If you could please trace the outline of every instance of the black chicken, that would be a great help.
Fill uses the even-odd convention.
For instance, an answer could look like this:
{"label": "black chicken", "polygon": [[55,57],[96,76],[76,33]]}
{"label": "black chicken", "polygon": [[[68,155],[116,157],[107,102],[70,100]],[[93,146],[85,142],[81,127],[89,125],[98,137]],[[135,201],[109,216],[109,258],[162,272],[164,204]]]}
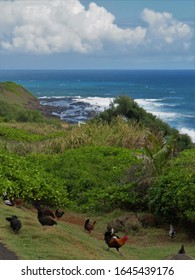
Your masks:
{"label": "black chicken", "polygon": [[178,252],[178,254],[185,254],[184,245],[182,245],[182,246]]}
{"label": "black chicken", "polygon": [[42,213],[42,216],[49,216],[53,218],[54,220],[55,218],[55,216],[52,210],[51,211],[48,207],[44,207],[40,206],[41,205],[37,202],[33,202],[33,204],[37,210],[37,211]]}
{"label": "black chicken", "polygon": [[10,222],[10,226],[16,234],[17,233],[18,233],[22,226],[21,222],[18,218],[18,217],[14,215],[11,217],[6,217],[6,220]]}
{"label": "black chicken", "polygon": [[57,225],[57,222],[54,220],[53,220],[51,216],[44,215],[41,211],[38,211],[38,220],[41,224],[43,226],[50,226]]}
{"label": "black chicken", "polygon": [[58,219],[62,217],[64,215],[64,211],[60,211],[59,209],[56,209],[55,214],[56,218],[58,218]]}

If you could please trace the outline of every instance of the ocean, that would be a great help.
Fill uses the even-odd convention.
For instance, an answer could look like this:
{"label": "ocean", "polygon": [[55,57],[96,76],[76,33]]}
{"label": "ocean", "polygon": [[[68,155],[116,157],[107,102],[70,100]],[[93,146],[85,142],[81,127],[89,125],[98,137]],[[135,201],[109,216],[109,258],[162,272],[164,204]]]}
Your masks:
{"label": "ocean", "polygon": [[53,114],[58,116],[63,120],[73,123],[85,121],[96,112],[96,113],[108,108],[113,99],[122,95],[126,95],[131,97],[142,107],[147,111],[150,112],[181,132],[190,136],[193,142],[195,142],[195,70],[25,70],[0,70],[0,81],[13,81],[22,85],[41,101],[42,105],[51,105],[57,107]]}

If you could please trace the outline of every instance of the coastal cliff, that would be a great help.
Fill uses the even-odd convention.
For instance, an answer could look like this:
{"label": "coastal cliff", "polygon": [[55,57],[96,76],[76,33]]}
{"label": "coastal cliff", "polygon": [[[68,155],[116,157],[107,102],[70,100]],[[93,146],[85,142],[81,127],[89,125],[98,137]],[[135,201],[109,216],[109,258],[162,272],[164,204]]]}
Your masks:
{"label": "coastal cliff", "polygon": [[24,109],[35,110],[41,111],[45,116],[51,116],[54,109],[53,106],[46,106],[41,105],[38,99],[31,93],[23,87],[20,85],[16,83],[8,81],[4,82],[0,82],[0,102],[4,102],[10,105],[16,106]]}

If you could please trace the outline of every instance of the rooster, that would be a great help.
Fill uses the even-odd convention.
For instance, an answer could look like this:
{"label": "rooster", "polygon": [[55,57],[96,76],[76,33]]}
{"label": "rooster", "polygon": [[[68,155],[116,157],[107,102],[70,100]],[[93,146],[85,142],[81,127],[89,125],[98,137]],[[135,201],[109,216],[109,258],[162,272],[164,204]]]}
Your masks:
{"label": "rooster", "polygon": [[89,233],[90,234],[92,230],[94,230],[96,222],[95,220],[93,223],[90,223],[90,219],[88,219],[85,221],[84,228],[84,229],[88,231]]}
{"label": "rooster", "polygon": [[105,232],[104,237],[104,239],[107,245],[108,245],[108,249],[106,250],[109,250],[109,248],[116,248],[116,250],[120,253],[118,254],[122,255],[120,251],[119,252],[119,248],[125,244],[128,239],[128,236],[124,235],[126,236],[120,237],[115,235],[114,232],[113,228],[109,231]]}

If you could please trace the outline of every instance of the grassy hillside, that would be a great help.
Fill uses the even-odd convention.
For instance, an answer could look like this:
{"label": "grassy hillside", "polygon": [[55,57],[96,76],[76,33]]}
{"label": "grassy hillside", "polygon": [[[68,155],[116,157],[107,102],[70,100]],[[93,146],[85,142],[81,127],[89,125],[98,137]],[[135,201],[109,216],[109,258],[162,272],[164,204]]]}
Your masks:
{"label": "grassy hillside", "polygon": [[30,93],[24,88],[22,86],[12,82],[7,82],[0,82],[0,101],[3,101],[8,103],[9,104],[22,106],[33,109],[37,107],[39,107],[39,101]]}
{"label": "grassy hillside", "polygon": [[[124,216],[133,218],[135,216],[131,213],[117,210],[106,215],[94,215],[81,214],[65,210],[65,214],[63,218],[59,220],[57,226],[49,227],[42,227],[37,219],[35,209],[22,207],[23,208],[9,207],[0,203],[1,214],[0,225],[1,234],[0,235],[0,242],[4,243],[10,249],[16,253],[20,259],[37,260],[41,259],[52,260],[58,259],[63,260],[91,259],[92,260],[141,259],[163,259],[170,255],[177,253],[183,243],[188,254],[195,258],[195,244],[189,241],[183,233],[178,231],[177,237],[174,241],[170,241],[168,235],[168,228],[146,228],[140,227],[138,230],[132,229],[129,235],[129,239],[125,245],[120,249],[122,256],[113,248],[107,251],[107,246],[103,239],[103,235],[109,222],[118,217]],[[14,234],[5,218],[5,217],[14,214],[18,215],[22,223],[22,228],[18,234]],[[88,217],[92,220],[96,219],[97,222],[95,230],[90,234],[83,229],[84,221]],[[118,232],[121,237],[124,233]]]}

